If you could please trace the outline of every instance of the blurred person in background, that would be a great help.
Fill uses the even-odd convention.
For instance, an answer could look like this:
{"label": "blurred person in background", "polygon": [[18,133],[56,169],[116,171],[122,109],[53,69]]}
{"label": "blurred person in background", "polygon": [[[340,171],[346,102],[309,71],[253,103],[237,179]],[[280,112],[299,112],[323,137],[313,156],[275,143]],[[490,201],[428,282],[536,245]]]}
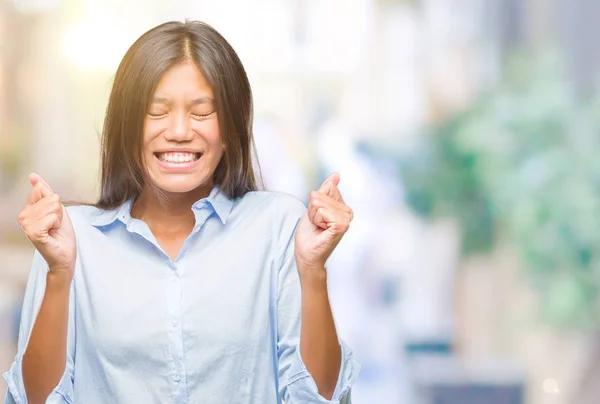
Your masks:
{"label": "blurred person in background", "polygon": [[102,144],[101,196],[97,204],[64,207],[58,195],[37,173],[30,176],[33,188],[18,221],[36,250],[24,300],[16,361],[4,375],[9,387],[5,403],[102,403],[107,402],[248,403],[337,403],[350,401],[350,389],[360,369],[349,348],[339,341],[329,301],[325,263],[348,228],[353,214],[338,191],[339,175],[333,174],[310,196],[308,207],[289,195],[259,191],[252,163],[252,96],[246,73],[235,51],[217,31],[201,22],[168,22],[148,31],[133,44],[118,67],[106,114]]}

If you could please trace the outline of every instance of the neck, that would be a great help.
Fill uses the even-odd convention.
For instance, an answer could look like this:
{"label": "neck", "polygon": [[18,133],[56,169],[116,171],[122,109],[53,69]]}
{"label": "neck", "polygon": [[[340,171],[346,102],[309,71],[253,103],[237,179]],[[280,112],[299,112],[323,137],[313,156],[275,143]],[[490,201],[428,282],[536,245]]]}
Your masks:
{"label": "neck", "polygon": [[195,223],[195,217],[191,208],[195,202],[209,195],[212,189],[212,184],[209,186],[202,186],[192,191],[183,193],[164,193],[164,197],[160,199],[153,190],[147,189],[136,199],[132,207],[131,212],[132,217],[144,221],[154,233],[174,235],[181,232],[189,234]]}

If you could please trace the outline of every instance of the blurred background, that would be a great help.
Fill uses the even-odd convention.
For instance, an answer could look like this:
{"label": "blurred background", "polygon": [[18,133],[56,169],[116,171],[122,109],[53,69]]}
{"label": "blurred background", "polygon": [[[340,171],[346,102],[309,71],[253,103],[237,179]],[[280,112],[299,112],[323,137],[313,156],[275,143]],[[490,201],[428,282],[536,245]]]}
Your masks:
{"label": "blurred background", "polygon": [[[0,371],[7,370],[14,357],[20,306],[33,252],[15,220],[29,192],[28,173],[38,171],[67,200],[94,201],[98,194],[99,136],[112,77],[128,46],[142,33],[165,20],[199,19],[211,24],[231,42],[247,68],[255,97],[255,136],[266,184],[269,189],[292,193],[304,201],[331,171],[341,172],[341,191],[355,211],[353,226],[329,262],[331,297],[341,336],[351,345],[364,368],[352,394],[355,403],[476,404],[590,404],[600,402],[600,233],[596,216],[600,211],[600,95],[597,87],[600,69],[600,3],[595,0],[221,0],[0,0]],[[7,387],[0,381],[0,397]]]}

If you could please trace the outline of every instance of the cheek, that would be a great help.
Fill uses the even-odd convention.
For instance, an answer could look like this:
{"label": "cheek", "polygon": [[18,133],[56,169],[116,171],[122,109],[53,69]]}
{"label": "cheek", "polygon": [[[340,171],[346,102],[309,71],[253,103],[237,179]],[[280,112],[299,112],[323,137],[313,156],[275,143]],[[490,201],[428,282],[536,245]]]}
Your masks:
{"label": "cheek", "polygon": [[161,133],[162,129],[159,122],[146,120],[144,124],[143,133],[143,140],[144,152],[148,152],[148,147],[156,138]]}
{"label": "cheek", "polygon": [[222,151],[222,145],[219,126],[217,119],[213,120],[204,127],[203,136],[206,142],[210,145],[211,149],[216,152]]}

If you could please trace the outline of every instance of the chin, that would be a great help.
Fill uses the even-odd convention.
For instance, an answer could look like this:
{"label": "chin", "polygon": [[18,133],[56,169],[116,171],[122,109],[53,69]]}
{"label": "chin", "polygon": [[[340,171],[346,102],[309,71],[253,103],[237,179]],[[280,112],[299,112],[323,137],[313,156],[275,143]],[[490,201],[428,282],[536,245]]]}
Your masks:
{"label": "chin", "polygon": [[198,179],[198,176],[188,176],[186,175],[179,178],[170,176],[172,178],[151,178],[157,188],[164,192],[172,194],[179,194],[190,193],[205,188],[208,194],[212,189],[212,181],[210,177],[205,179]]}
{"label": "chin", "polygon": [[198,186],[192,185],[170,184],[158,184],[158,188],[162,191],[172,194],[182,194],[191,192],[198,188]]}

